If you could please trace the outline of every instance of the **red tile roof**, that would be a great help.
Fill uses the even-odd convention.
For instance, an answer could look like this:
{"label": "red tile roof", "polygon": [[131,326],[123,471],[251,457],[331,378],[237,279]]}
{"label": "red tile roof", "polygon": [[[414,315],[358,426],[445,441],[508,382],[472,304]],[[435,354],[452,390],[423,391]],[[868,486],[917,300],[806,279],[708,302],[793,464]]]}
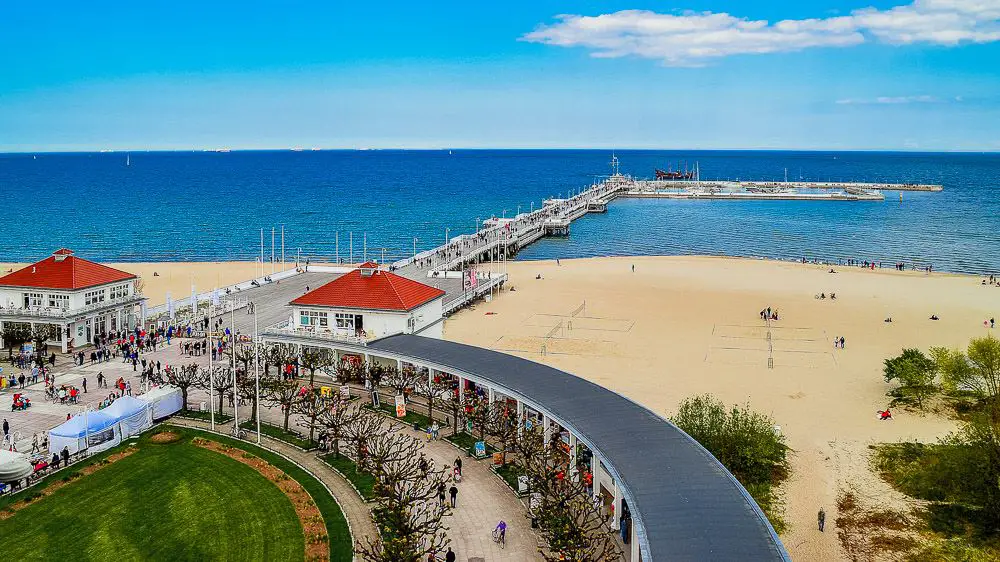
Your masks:
{"label": "red tile roof", "polygon": [[0,278],[0,286],[71,290],[81,289],[121,281],[135,279],[136,275],[73,256],[71,250],[60,249],[51,256]]}
{"label": "red tile roof", "polygon": [[362,275],[361,269],[356,269],[294,300],[289,304],[298,305],[393,311],[409,311],[444,295],[444,291],[384,270],[376,270],[370,275]]}

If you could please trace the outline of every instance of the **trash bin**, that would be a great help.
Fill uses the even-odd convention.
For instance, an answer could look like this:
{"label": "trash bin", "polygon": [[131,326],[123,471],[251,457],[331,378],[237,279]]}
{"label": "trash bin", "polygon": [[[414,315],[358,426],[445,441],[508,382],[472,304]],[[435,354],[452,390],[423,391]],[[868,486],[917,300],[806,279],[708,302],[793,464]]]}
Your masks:
{"label": "trash bin", "polygon": [[415,422],[414,422],[412,426],[413,430],[416,431],[420,431],[420,428],[419,423]]}

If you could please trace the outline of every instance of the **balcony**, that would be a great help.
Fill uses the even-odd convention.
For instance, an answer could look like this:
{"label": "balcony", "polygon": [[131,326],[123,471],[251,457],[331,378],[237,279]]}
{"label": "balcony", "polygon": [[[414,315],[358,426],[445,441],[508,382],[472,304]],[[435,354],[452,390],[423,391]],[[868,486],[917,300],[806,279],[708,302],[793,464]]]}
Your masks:
{"label": "balcony", "polygon": [[72,309],[63,309],[55,307],[34,307],[28,308],[0,307],[0,318],[11,318],[48,319],[65,321],[74,319],[92,312],[109,309],[113,309],[123,305],[139,303],[146,298],[141,295],[131,295],[122,298],[112,299]]}
{"label": "balcony", "polygon": [[298,327],[286,320],[282,322],[268,327],[263,330],[263,335],[280,336],[293,336],[332,342],[346,343],[363,346],[368,344],[368,342],[375,339],[375,335],[370,332],[363,335],[356,335],[346,330],[313,329]]}

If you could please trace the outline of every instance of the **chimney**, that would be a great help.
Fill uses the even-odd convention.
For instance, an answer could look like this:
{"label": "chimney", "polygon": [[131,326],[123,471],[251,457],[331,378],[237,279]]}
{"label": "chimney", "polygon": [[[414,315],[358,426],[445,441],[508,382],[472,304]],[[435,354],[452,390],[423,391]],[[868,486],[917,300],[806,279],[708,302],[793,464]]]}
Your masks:
{"label": "chimney", "polygon": [[32,270],[31,272],[32,274],[36,273],[36,267],[34,266],[32,266]]}

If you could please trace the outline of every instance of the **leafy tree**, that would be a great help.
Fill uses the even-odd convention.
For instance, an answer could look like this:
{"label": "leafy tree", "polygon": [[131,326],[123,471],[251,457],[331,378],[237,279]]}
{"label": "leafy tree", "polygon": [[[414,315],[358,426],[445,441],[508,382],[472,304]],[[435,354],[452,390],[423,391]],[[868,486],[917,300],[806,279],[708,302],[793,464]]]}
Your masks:
{"label": "leafy tree", "polygon": [[1000,341],[990,335],[972,339],[965,352],[939,347],[931,348],[930,352],[941,373],[945,388],[952,392],[959,391],[969,391],[988,404],[990,408],[1000,408]]}
{"label": "leafy tree", "polygon": [[936,389],[934,383],[938,369],[935,361],[923,354],[920,350],[913,348],[905,348],[899,356],[884,360],[884,375],[886,382],[897,381],[900,385],[898,392],[904,396],[910,396],[916,399],[920,407],[922,407],[924,398],[933,393]]}

